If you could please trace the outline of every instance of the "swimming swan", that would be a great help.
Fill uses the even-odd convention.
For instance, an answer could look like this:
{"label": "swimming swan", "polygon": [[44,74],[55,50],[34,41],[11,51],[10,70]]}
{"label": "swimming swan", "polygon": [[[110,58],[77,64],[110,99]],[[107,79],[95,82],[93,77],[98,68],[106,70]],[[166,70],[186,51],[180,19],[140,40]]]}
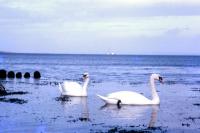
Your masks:
{"label": "swimming swan", "polygon": [[68,81],[64,81],[62,85],[60,83],[59,85],[59,89],[62,95],[71,96],[87,96],[87,89],[89,81],[89,75],[88,73],[84,73],[83,75],[83,79],[84,81],[83,86],[76,82]]}
{"label": "swimming swan", "polygon": [[159,80],[162,84],[163,80],[163,78],[158,74],[152,74],[150,77],[151,90],[152,96],[152,100],[149,99],[138,93],[131,91],[121,91],[112,93],[107,95],[107,97],[102,96],[100,95],[96,95],[101,99],[107,104],[115,104],[120,105],[120,104],[137,105],[156,105],[160,103],[160,100],[158,95],[156,91],[155,84],[155,80]]}

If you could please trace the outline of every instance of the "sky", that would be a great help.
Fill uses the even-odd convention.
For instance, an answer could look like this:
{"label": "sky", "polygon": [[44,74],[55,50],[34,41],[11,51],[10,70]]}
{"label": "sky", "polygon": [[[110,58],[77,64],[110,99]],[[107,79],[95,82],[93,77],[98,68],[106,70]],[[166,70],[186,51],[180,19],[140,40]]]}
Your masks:
{"label": "sky", "polygon": [[172,55],[176,54],[185,55],[200,55],[200,0],[0,0],[0,51],[27,53],[54,53],[77,54],[105,54],[113,52],[117,54],[157,54]]}

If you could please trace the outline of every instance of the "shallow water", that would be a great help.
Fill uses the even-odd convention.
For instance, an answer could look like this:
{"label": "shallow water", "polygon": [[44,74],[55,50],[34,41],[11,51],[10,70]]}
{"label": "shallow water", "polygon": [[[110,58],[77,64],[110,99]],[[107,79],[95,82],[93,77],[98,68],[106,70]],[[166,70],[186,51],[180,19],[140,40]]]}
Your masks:
{"label": "shallow water", "polygon": [[[36,133],[45,132],[118,132],[128,132],[128,131],[143,132],[200,132],[200,115],[199,111],[200,107],[200,57],[196,56],[192,57],[182,56],[114,56],[76,55],[35,55],[13,54],[2,54],[0,57],[0,68],[23,72],[27,71],[33,73],[33,71],[38,70],[43,74],[41,80],[27,79],[9,79],[1,80],[2,83],[12,95],[0,96],[0,107],[0,133],[6,133],[15,132],[19,133],[26,132],[32,132]],[[149,81],[149,75],[156,72],[162,74],[166,83],[162,85],[157,82],[157,88],[161,101],[160,106],[122,106],[119,108],[116,106],[104,106],[104,103],[95,94],[105,95],[111,92],[122,90],[131,90],[136,91],[150,98]],[[86,71],[89,72],[91,79],[88,91],[88,98],[82,98],[72,97],[66,98],[61,98],[58,88],[58,83],[64,80],[74,80],[81,83],[81,74]],[[26,102],[9,102],[9,100],[13,101],[12,99]],[[26,93],[16,94],[14,92],[28,92]]]}

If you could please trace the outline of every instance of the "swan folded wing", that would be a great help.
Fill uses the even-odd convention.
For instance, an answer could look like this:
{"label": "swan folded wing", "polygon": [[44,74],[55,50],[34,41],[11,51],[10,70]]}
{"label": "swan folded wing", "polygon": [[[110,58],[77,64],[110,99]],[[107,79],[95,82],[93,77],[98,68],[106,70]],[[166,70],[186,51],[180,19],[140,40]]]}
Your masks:
{"label": "swan folded wing", "polygon": [[78,93],[80,93],[82,90],[82,86],[79,84],[75,82],[71,82],[65,81],[63,84],[63,93],[73,93],[73,94],[77,92]]}
{"label": "swan folded wing", "polygon": [[109,104],[117,104],[118,100],[119,99],[114,98],[110,98],[102,96],[97,94],[98,97],[106,103]]}
{"label": "swan folded wing", "polygon": [[121,100],[121,104],[125,104],[140,105],[144,105],[151,104],[151,100],[148,99],[142,95],[138,93],[130,91],[121,91],[113,93],[112,93],[108,95],[108,98],[113,98]]}

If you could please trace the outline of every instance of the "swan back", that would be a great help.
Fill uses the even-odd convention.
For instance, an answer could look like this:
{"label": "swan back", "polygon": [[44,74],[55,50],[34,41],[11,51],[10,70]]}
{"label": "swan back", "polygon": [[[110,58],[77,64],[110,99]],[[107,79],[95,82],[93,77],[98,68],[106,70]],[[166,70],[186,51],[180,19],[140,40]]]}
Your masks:
{"label": "swan back", "polygon": [[81,85],[75,82],[72,82],[66,81],[63,83],[62,90],[62,95],[75,96],[84,96],[87,94],[83,94],[83,90]]}
{"label": "swan back", "polygon": [[68,82],[70,81],[64,81],[63,86],[65,88],[64,91],[71,90],[71,89],[78,90],[82,89],[82,86],[76,82],[70,82],[72,81]]}
{"label": "swan back", "polygon": [[120,91],[118,92],[112,93],[108,95],[108,98],[113,98],[121,100],[121,104],[127,104],[142,105],[151,104],[151,100],[148,99],[142,95],[138,93],[130,91]]}

